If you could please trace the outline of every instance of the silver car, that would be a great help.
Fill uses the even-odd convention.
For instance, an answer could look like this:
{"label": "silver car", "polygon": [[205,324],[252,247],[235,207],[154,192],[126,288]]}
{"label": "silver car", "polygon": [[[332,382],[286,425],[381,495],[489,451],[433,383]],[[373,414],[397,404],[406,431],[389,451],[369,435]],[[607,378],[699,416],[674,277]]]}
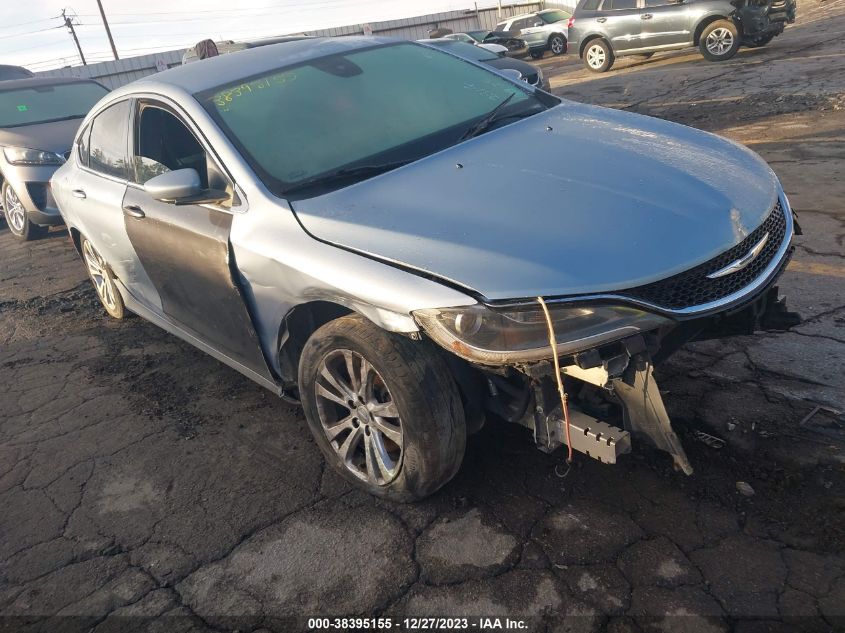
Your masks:
{"label": "silver car", "polygon": [[721,138],[664,121],[565,101],[461,58],[424,46],[377,37],[306,40],[248,50],[165,71],[116,90],[94,108],[80,128],[71,158],[53,176],[53,192],[106,311],[118,319],[131,310],[196,346],[281,396],[301,403],[318,446],[343,477],[375,494],[399,500],[421,499],[446,483],[459,470],[467,438],[490,416],[528,427],[538,447],[547,452],[563,446],[612,464],[639,439],[668,452],[680,470],[693,471],[654,384],[653,366],[689,339],[780,326],[790,320],[772,285],[787,261],[795,225],[788,202],[772,170],[755,153]]}
{"label": "silver car", "polygon": [[531,57],[537,59],[542,58],[546,51],[550,51],[555,55],[560,55],[567,52],[569,34],[568,29],[571,24],[572,13],[561,9],[548,9],[538,12],[518,15],[510,17],[496,25],[496,30],[518,33],[520,38],[528,44]]}
{"label": "silver car", "polygon": [[16,237],[26,240],[35,238],[47,231],[48,227],[62,222],[49,186],[50,179],[57,167],[64,163],[81,120],[95,103],[108,93],[105,88],[95,81],[66,78],[28,78],[0,82],[0,200],[9,229]]}

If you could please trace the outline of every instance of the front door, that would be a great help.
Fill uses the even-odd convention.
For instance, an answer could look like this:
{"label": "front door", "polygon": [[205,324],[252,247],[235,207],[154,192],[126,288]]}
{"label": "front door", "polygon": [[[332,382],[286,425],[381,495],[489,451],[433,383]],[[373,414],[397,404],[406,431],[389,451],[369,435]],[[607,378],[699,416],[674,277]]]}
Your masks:
{"label": "front door", "polygon": [[693,39],[690,27],[691,18],[688,6],[682,3],[665,0],[644,0],[645,5],[640,15],[643,22],[643,30],[642,47],[669,47],[686,44],[691,44]]}
{"label": "front door", "polygon": [[[238,211],[232,182],[176,111],[165,104],[149,101],[139,101],[136,107],[131,162],[131,180],[122,203],[126,231],[143,266],[156,288],[165,317],[225,355],[266,378],[270,375],[241,286],[229,241],[231,226]],[[184,168],[196,169],[204,188],[224,189],[230,192],[230,201],[221,205],[176,205],[155,200],[143,190],[143,182],[164,172]]]}
{"label": "front door", "polygon": [[614,52],[621,52],[642,47],[641,41],[642,33],[642,21],[638,4],[638,0],[604,0],[601,9],[601,14],[596,21],[603,23],[603,27],[609,38]]}

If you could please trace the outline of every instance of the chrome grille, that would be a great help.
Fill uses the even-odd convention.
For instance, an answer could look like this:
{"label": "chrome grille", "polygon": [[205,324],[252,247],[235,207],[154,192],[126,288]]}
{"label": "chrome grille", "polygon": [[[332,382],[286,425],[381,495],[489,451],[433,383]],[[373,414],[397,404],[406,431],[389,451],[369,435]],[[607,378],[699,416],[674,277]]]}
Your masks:
{"label": "chrome grille", "polygon": [[[775,256],[785,239],[787,226],[784,210],[779,201],[762,224],[737,245],[705,263],[666,279],[619,292],[618,294],[646,302],[653,305],[669,309],[684,309],[716,301],[741,290],[760,276]],[[713,279],[708,278],[708,275],[720,270],[748,253],[763,237],[766,233],[770,235],[761,253],[745,268],[735,273]]]}

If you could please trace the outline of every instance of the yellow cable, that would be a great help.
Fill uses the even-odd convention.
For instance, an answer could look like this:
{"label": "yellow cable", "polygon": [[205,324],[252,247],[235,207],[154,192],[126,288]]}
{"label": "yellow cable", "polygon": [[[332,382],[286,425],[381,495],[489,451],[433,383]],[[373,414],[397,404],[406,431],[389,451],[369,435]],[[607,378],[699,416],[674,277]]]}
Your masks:
{"label": "yellow cable", "polygon": [[564,390],[559,363],[557,351],[556,339],[550,313],[543,298],[538,296],[537,299],[544,313],[548,329],[549,340],[553,355],[553,360],[558,391],[560,397],[565,426],[566,441],[568,449],[567,463],[571,463],[573,458],[573,452],[570,434],[570,423],[568,407],[568,396]]}

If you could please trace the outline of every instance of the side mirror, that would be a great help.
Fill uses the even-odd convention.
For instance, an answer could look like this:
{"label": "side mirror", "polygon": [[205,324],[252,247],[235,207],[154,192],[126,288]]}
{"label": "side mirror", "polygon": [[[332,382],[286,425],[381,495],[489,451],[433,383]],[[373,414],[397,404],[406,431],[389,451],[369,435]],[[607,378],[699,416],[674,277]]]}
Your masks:
{"label": "side mirror", "polygon": [[177,205],[217,203],[226,200],[229,196],[227,192],[220,190],[202,189],[199,175],[195,169],[186,168],[172,171],[154,177],[144,183],[144,191],[155,199],[160,201]]}

